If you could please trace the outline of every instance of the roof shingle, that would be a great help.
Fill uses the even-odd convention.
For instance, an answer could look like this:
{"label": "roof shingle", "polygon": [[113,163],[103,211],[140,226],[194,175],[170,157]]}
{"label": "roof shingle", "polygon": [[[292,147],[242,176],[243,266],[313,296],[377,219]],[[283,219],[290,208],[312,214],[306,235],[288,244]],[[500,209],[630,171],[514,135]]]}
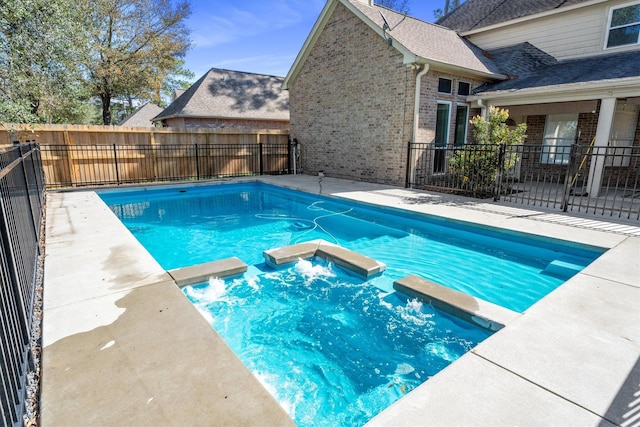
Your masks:
{"label": "roof shingle", "polygon": [[454,10],[438,20],[437,24],[459,32],[463,32],[492,25],[535,14],[583,2],[588,0],[467,0]]}
{"label": "roof shingle", "polygon": [[153,120],[159,120],[176,117],[221,118],[269,120],[289,120],[289,91],[283,90],[282,85],[284,78],[280,77],[213,68],[197,81]]}
{"label": "roof shingle", "polygon": [[[600,55],[577,59],[558,61],[552,61],[547,58],[532,62],[532,66],[528,70],[520,68],[521,74],[512,79],[483,86],[475,90],[474,93],[483,95],[499,91],[528,89],[562,85],[574,83],[588,83],[601,81],[640,77],[640,50],[635,50],[604,55]],[[526,55],[528,53],[517,53],[524,49],[531,54],[532,48],[519,45],[511,48],[515,57]],[[508,48],[503,48],[498,52],[494,52],[498,61],[502,58],[509,59]],[[509,61],[505,61],[505,66],[509,67]]]}
{"label": "roof shingle", "polygon": [[357,0],[347,0],[376,25],[383,29],[384,22],[383,15],[391,28],[386,34],[419,57],[445,64],[463,68],[473,71],[498,76],[499,71],[490,59],[482,55],[479,48],[458,35],[455,31],[414,18],[377,5],[369,6]]}

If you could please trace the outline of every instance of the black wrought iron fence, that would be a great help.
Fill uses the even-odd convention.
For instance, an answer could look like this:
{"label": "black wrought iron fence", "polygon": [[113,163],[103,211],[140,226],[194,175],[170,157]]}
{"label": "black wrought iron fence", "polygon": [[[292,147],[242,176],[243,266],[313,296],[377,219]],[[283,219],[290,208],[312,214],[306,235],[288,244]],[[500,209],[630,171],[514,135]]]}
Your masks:
{"label": "black wrought iron fence", "polygon": [[40,252],[41,225],[43,216],[44,178],[39,148],[34,144],[13,147],[0,154],[0,311],[1,316],[0,335],[0,421],[4,427],[22,424],[27,394],[28,376],[33,373],[37,362],[32,340],[34,327],[39,328],[34,311],[35,293]]}
{"label": "black wrought iron fence", "polygon": [[409,143],[409,153],[407,169],[407,186],[411,187],[511,202],[567,211],[602,215],[634,220],[640,220],[640,146],[620,146],[594,147],[590,145],[530,145],[498,146],[470,145],[454,148],[441,148],[427,143]]}
{"label": "black wrought iron fence", "polygon": [[43,163],[47,179],[47,188],[55,188],[169,181],[196,180],[266,174],[285,174],[290,172],[290,145],[286,143],[255,143],[251,144],[205,144],[129,145],[112,144],[100,145],[41,145]]}

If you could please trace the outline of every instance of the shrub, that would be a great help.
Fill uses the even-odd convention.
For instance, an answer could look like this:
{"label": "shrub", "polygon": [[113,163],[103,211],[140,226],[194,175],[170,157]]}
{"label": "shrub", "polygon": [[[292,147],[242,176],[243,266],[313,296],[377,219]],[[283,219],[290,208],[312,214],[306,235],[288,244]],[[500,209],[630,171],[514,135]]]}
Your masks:
{"label": "shrub", "polygon": [[490,107],[487,119],[476,115],[470,122],[474,127],[474,142],[456,150],[450,160],[450,168],[460,187],[480,196],[495,194],[496,185],[502,173],[513,169],[518,161],[517,153],[513,150],[509,150],[510,146],[521,144],[526,137],[526,124],[520,124],[514,129],[510,129],[506,122],[508,118],[508,110]]}

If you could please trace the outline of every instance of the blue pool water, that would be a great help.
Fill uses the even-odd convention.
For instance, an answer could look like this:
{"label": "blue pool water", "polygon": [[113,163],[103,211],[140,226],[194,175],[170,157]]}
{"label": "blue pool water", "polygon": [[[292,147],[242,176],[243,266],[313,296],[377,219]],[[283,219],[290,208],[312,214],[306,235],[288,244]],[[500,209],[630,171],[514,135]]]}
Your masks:
{"label": "blue pool water", "polygon": [[249,369],[266,387],[299,426],[360,426],[489,336],[489,332],[401,294],[383,292],[374,286],[322,260],[308,261],[302,260],[290,268],[264,272],[254,269],[240,278],[226,280],[212,279],[205,285],[184,288],[184,292]]}
{"label": "blue pool water", "polygon": [[100,196],[166,270],[236,256],[251,266],[263,263],[262,251],[314,239],[327,240],[385,263],[388,267],[383,275],[369,281],[382,290],[390,291],[394,280],[413,274],[519,312],[525,310],[603,253],[604,249],[574,245],[566,242],[512,233],[431,217],[389,210],[287,190],[263,184],[233,184],[193,187],[100,192]]}

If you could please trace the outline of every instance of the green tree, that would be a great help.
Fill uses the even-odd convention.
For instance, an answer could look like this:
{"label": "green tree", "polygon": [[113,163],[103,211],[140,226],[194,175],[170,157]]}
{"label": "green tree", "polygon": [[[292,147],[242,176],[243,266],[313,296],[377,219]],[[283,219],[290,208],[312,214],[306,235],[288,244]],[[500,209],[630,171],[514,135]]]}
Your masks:
{"label": "green tree", "polygon": [[470,122],[474,128],[474,143],[465,145],[462,149],[456,151],[450,159],[450,168],[457,181],[460,188],[482,196],[494,194],[496,184],[501,178],[501,173],[513,170],[518,160],[516,151],[508,149],[514,145],[522,144],[526,137],[526,124],[521,124],[512,129],[506,124],[509,115],[508,110],[490,107],[487,119],[477,115]]}
{"label": "green tree", "polygon": [[89,48],[85,63],[88,72],[90,93],[100,99],[102,107],[102,120],[105,125],[111,124],[111,99],[116,96],[146,99],[158,99],[167,76],[180,72],[183,62],[180,61],[185,55],[190,43],[189,34],[185,21],[191,12],[188,0],[182,1],[174,5],[170,0],[86,0],[85,12],[90,21],[89,26]]}
{"label": "green tree", "polygon": [[70,0],[47,1],[43,0],[4,0],[0,6],[0,122],[22,122],[26,123],[45,122],[76,122],[87,114],[86,103],[89,95],[84,90],[79,59],[84,45],[83,33],[79,21],[79,9],[77,3]]}
{"label": "green tree", "polygon": [[160,106],[167,107],[167,103],[166,100],[171,100],[175,89],[182,89],[186,90],[190,87],[196,74],[189,70],[184,68],[185,61],[179,58],[176,69],[165,77],[161,91],[153,101]]}

